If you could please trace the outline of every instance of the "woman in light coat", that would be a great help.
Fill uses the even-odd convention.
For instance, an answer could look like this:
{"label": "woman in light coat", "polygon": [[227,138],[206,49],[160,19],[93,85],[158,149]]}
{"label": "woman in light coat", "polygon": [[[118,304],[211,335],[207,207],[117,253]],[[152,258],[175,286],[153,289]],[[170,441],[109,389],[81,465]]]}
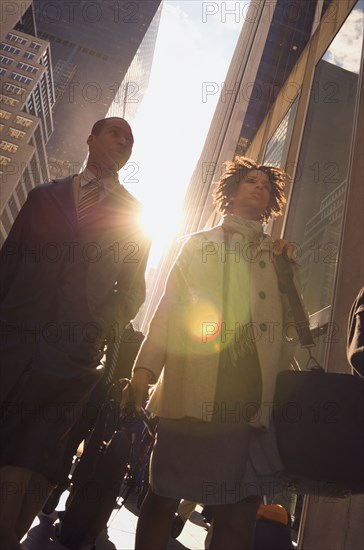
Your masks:
{"label": "woman in light coat", "polygon": [[147,408],[160,419],[150,467],[151,487],[141,508],[136,537],[136,550],[165,549],[178,504],[181,498],[213,505],[214,529],[210,549],[248,549],[252,547],[256,511],[262,496],[281,490],[275,476],[283,468],[276,446],[271,416],[276,374],[287,367],[293,352],[292,338],[295,334],[284,295],[278,281],[273,262],[274,255],[286,250],[292,256],[292,247],[284,240],[274,242],[264,233],[262,224],[281,211],[284,201],[283,189],[285,174],[278,169],[261,165],[242,157],[229,164],[215,191],[215,203],[222,216],[220,224],[211,229],[194,234],[187,240],[169,274],[164,295],[156,311],[147,336],[134,365],[132,382],[137,402],[140,406],[148,385],[157,382]]}

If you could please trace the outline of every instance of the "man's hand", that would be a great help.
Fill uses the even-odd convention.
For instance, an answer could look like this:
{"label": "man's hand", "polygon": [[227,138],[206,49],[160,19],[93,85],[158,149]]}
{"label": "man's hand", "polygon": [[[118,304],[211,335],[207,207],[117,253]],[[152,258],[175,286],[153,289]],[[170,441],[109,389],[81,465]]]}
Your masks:
{"label": "man's hand", "polygon": [[136,410],[140,411],[144,404],[147,398],[148,392],[148,386],[151,381],[151,374],[146,370],[142,368],[137,368],[133,373],[131,380],[131,384],[134,392],[135,398],[135,402]]}

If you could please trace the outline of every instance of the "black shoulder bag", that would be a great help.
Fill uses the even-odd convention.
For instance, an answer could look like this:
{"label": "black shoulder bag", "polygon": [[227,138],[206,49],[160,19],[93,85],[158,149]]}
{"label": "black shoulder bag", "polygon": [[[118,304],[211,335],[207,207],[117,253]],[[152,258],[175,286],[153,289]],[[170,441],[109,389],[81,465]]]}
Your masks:
{"label": "black shoulder bag", "polygon": [[301,346],[309,351],[309,359],[306,366],[309,370],[289,370],[279,373],[277,377],[273,413],[278,448],[284,467],[283,477],[287,483],[287,488],[293,492],[323,496],[343,497],[364,492],[364,406],[363,402],[364,390],[364,379],[359,375],[325,372],[311,354],[311,347],[315,345],[309,328],[309,323],[293,280],[293,273],[289,260],[284,256],[276,256],[275,263],[281,290],[287,294],[292,310]]}

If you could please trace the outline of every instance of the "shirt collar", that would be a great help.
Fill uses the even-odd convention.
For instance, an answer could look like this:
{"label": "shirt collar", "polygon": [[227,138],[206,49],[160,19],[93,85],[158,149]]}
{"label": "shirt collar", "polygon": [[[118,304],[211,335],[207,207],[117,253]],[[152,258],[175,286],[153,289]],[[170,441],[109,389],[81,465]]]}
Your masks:
{"label": "shirt collar", "polygon": [[94,180],[98,180],[103,188],[106,194],[110,192],[114,189],[116,185],[120,185],[120,182],[118,178],[117,174],[107,177],[100,178],[100,179],[95,176],[92,171],[87,169],[87,167],[79,174],[80,180],[80,186],[81,188],[87,185],[90,181]]}

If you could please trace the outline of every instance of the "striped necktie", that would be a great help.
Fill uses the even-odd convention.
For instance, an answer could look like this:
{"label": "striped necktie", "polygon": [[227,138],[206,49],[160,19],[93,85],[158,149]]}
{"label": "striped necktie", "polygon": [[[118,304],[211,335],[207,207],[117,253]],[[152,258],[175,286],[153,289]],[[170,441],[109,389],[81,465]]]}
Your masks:
{"label": "striped necktie", "polygon": [[85,191],[79,202],[78,209],[78,219],[80,223],[86,218],[89,213],[90,209],[98,203],[100,198],[101,187],[101,183],[97,180],[91,180],[85,187]]}

